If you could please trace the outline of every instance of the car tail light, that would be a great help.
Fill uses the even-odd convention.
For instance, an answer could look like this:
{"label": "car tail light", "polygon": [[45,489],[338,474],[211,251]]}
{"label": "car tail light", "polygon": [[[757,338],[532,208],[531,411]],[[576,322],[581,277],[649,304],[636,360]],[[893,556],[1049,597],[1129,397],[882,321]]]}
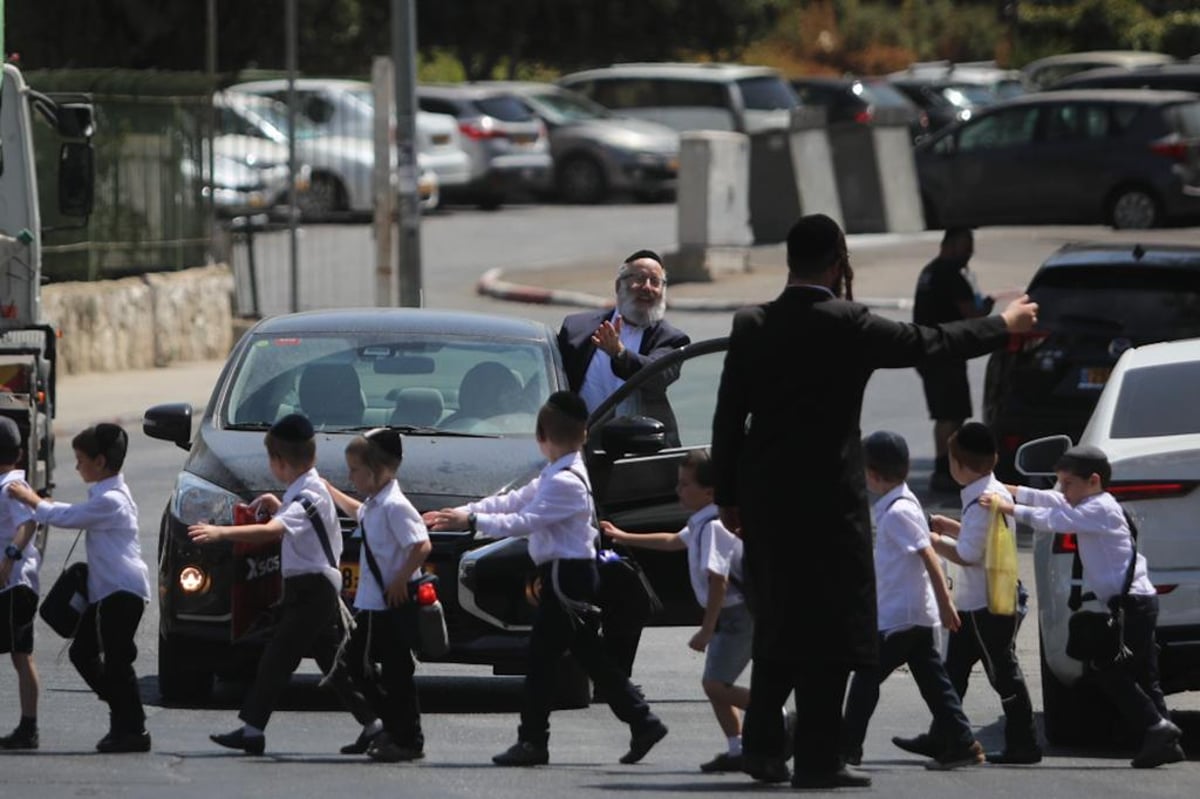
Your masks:
{"label": "car tail light", "polygon": [[1186,141],[1170,137],[1151,143],[1150,148],[1153,153],[1180,162],[1187,162],[1190,148]]}
{"label": "car tail light", "polygon": [[1010,334],[1006,349],[1007,353],[1014,353],[1029,352],[1039,347],[1050,334],[1047,330],[1035,330],[1027,332]]}
{"label": "car tail light", "polygon": [[861,110],[855,114],[854,121],[859,124],[869,124],[873,118],[873,112],[870,108]]}
{"label": "car tail light", "polygon": [[1110,485],[1108,489],[1113,496],[1120,501],[1128,501],[1178,497],[1183,496],[1191,492],[1196,486],[1196,482],[1172,481],[1143,481],[1141,482],[1115,483]]}
{"label": "car tail light", "polygon": [[1078,543],[1075,533],[1058,533],[1053,537],[1052,552],[1055,554],[1072,554],[1078,552]]}
{"label": "car tail light", "polygon": [[458,126],[461,133],[471,140],[480,140],[500,138],[504,138],[505,134],[501,131],[496,129],[493,122],[490,118],[484,118],[477,121],[460,121]]}

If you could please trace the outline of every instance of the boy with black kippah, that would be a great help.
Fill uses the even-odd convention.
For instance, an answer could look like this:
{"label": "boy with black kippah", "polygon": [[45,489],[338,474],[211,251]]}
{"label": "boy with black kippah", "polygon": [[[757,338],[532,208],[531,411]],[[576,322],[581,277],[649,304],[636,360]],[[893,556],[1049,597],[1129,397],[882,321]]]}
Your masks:
{"label": "boy with black kippah", "polygon": [[[963,509],[960,522],[943,516],[931,517],[931,541],[938,554],[961,567],[955,587],[955,599],[962,626],[950,634],[944,665],[961,700],[965,695],[974,663],[982,661],[987,679],[1000,698],[1005,717],[1005,745],[1002,751],[986,753],[988,762],[1004,764],[1033,764],[1041,761],[1042,754],[1038,741],[1031,700],[1016,653],[1016,638],[1022,611],[1007,617],[989,612],[985,564],[990,513],[980,502],[986,492],[1011,502],[1009,491],[992,475],[997,459],[995,439],[986,424],[967,422],[951,435],[948,444],[951,475],[962,488]],[[893,738],[893,743],[908,751],[935,756],[940,730],[936,720],[929,733],[911,739]]]}
{"label": "boy with black kippah", "polygon": [[303,657],[313,655],[333,690],[364,728],[363,737],[372,738],[382,730],[382,723],[342,670],[334,668],[340,641],[346,638],[349,622],[339,595],[343,580],[338,565],[342,550],[342,536],[336,508],[328,490],[315,468],[316,448],[313,425],[301,414],[289,414],[273,424],[264,439],[272,475],[287,487],[281,499],[270,493],[261,495],[250,504],[260,517],[271,515],[267,521],[255,524],[227,526],[194,523],[187,533],[193,542],[204,545],[221,541],[264,542],[281,540],[281,570],[283,578],[282,616],[259,661],[255,681],[245,699],[239,717],[245,725],[229,733],[209,735],[219,745],[260,756],[265,750],[265,728],[279,697]]}
{"label": "boy with black kippah", "polygon": [[599,631],[598,578],[595,543],[598,533],[594,518],[590,482],[580,450],[586,438],[587,407],[579,396],[566,390],[552,393],[537,415],[536,436],[541,452],[550,461],[539,476],[521,488],[460,506],[426,513],[424,519],[432,531],[469,529],[488,538],[525,537],[541,581],[540,601],[530,636],[524,707],[515,744],[492,759],[500,766],[534,766],[548,763],[549,722],[555,678],[563,655],[569,651],[602,691],[615,715],[631,727],[629,751],[619,759],[625,765],[640,761],[667,733],[667,727],[653,714],[645,700],[603,648]]}
{"label": "boy with black kippah", "polygon": [[979,502],[985,507],[995,507],[1042,533],[1070,531],[1078,537],[1078,555],[1082,564],[1084,585],[1106,607],[1123,613],[1122,639],[1130,655],[1107,663],[1093,662],[1096,681],[1131,727],[1142,735],[1142,747],[1130,764],[1136,768],[1148,768],[1185,759],[1179,743],[1182,732],[1171,720],[1159,682],[1155,631],[1159,603],[1154,585],[1149,581],[1145,557],[1137,551],[1128,516],[1107,489],[1112,471],[1105,452],[1093,446],[1079,446],[1069,449],[1056,464],[1057,490],[1009,486],[1016,499],[1013,503],[1005,494],[986,493]]}

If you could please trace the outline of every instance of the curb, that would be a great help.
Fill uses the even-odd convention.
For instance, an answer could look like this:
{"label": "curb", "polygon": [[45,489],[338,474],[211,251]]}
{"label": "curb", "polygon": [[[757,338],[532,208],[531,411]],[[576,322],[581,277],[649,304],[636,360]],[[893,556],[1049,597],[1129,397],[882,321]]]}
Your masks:
{"label": "curb", "polygon": [[[481,295],[512,302],[592,308],[613,307],[612,299],[578,291],[537,287],[503,280],[504,269],[494,268],[484,273],[478,280],[477,292]],[[689,312],[731,312],[750,305],[758,304],[761,300],[730,298],[668,298],[667,307],[673,310]],[[907,298],[861,298],[856,301],[870,308],[880,310],[908,310],[912,308],[912,300]]]}

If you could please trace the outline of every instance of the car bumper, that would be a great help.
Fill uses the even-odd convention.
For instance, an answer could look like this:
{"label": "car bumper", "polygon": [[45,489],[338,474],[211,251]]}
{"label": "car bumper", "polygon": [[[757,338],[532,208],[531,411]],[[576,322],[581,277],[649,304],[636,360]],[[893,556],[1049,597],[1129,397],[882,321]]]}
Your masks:
{"label": "car bumper", "polygon": [[549,155],[514,155],[498,156],[492,160],[484,179],[489,187],[507,190],[542,190],[550,188],[552,177],[552,162]]}

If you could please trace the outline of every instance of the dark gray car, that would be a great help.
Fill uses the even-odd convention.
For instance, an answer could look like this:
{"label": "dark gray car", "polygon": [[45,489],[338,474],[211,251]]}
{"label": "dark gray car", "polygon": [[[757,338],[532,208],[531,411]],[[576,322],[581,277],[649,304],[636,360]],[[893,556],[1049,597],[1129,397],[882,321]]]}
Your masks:
{"label": "dark gray car", "polygon": [[1117,90],[1084,90],[1027,95],[980,110],[971,119],[924,139],[914,150],[927,225],[933,227],[1016,224],[1108,223],[1116,228],[1151,228],[1172,220],[1200,217],[1200,97],[1190,93]]}

